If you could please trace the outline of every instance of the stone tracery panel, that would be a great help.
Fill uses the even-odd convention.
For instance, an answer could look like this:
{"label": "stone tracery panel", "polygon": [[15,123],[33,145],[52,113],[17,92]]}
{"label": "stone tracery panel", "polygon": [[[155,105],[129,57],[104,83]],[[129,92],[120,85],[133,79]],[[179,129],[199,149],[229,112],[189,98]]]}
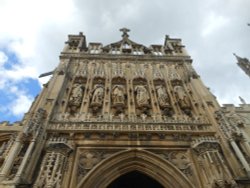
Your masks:
{"label": "stone tracery panel", "polygon": [[225,162],[223,154],[221,150],[219,142],[212,138],[211,137],[209,141],[201,139],[194,141],[194,143],[192,147],[195,152],[199,166],[201,174],[203,177],[203,184],[206,185],[214,187],[238,187],[231,174]]}
{"label": "stone tracery panel", "polygon": [[81,149],[81,147],[78,151],[79,153],[77,161],[76,173],[76,184],[79,183],[82,178],[87,175],[87,173],[99,163],[103,160],[107,158],[113,154],[121,150],[117,150],[109,149],[111,150],[95,149]]}

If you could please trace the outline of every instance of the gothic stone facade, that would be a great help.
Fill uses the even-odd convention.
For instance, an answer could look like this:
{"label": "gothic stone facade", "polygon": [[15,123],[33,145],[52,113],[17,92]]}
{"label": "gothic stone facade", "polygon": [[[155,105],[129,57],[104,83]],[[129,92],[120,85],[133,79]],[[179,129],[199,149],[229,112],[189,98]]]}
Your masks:
{"label": "gothic stone facade", "polygon": [[69,35],[68,40],[60,56],[60,64],[53,72],[53,76],[33,103],[30,109],[21,122],[10,125],[4,121],[0,126],[0,139],[1,143],[0,156],[0,187],[69,188],[103,188],[107,187],[118,178],[132,172],[139,172],[155,180],[164,187],[173,188],[182,188],[249,187],[250,174],[249,119],[250,108],[247,104],[240,108],[229,106],[221,108],[214,97],[204,85],[199,76],[192,67],[192,61],[180,39],[173,39],[167,36],[163,45],[153,45],[149,47],[136,43],[129,39],[128,29],[120,29],[123,33],[120,41],[104,46],[100,43],[91,43],[87,46],[85,36],[81,33],[77,35]]}

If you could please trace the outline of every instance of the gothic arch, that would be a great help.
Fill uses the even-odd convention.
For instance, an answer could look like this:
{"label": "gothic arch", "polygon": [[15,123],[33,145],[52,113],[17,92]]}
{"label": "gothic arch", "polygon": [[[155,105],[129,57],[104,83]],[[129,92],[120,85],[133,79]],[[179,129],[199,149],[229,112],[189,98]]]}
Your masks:
{"label": "gothic arch", "polygon": [[148,151],[135,149],[128,150],[119,152],[112,156],[106,159],[101,162],[90,171],[80,182],[76,188],[91,188],[89,187],[98,188],[106,188],[109,184],[122,175],[132,171],[138,171],[154,179],[167,188],[175,187],[178,188],[193,188],[195,187],[176,167],[169,162],[158,156]]}

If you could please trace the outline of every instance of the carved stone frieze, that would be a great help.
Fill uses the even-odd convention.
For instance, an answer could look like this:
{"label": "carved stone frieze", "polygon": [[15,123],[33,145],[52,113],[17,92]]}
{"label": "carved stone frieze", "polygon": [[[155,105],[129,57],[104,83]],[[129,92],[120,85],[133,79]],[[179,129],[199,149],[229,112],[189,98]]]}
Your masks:
{"label": "carved stone frieze", "polygon": [[[173,133],[177,132],[187,134],[197,133],[200,132],[200,133],[204,132],[213,132],[213,131],[210,126],[206,125],[198,124],[189,125],[191,124],[149,124],[131,124],[133,123],[127,124],[123,124],[115,123],[117,124],[111,123],[106,124],[100,123],[102,124],[92,123],[51,123],[48,129],[54,131],[58,130],[64,131],[62,130],[75,131],[85,131],[104,132],[102,131],[109,132],[143,132],[148,131],[158,133]],[[185,138],[189,138],[188,136]]]}

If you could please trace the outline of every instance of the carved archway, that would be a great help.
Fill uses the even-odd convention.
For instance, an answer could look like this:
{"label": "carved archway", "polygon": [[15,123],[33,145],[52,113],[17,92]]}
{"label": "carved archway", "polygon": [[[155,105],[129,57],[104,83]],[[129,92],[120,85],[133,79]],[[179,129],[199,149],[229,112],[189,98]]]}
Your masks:
{"label": "carved archway", "polygon": [[78,185],[77,188],[88,188],[92,187],[105,188],[112,182],[119,177],[125,174],[133,171],[137,171],[142,173],[154,179],[167,188],[175,187],[176,188],[194,188],[195,186],[174,166],[171,163],[148,151],[135,149],[130,150],[122,151],[106,159],[101,162],[90,171],[87,176],[84,177]]}

